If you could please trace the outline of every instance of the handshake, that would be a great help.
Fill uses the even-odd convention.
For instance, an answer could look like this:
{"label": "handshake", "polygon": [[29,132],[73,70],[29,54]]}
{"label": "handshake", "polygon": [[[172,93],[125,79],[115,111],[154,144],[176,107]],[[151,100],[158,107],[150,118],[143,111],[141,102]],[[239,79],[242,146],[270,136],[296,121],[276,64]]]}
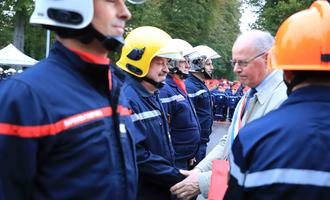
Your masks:
{"label": "handshake", "polygon": [[171,193],[177,197],[178,198],[183,200],[187,200],[191,199],[195,197],[199,194],[201,193],[199,186],[199,177],[201,173],[201,171],[200,170],[195,168],[195,169],[189,171],[187,170],[180,170],[180,173],[187,177],[186,178],[180,182],[176,184],[170,188]]}

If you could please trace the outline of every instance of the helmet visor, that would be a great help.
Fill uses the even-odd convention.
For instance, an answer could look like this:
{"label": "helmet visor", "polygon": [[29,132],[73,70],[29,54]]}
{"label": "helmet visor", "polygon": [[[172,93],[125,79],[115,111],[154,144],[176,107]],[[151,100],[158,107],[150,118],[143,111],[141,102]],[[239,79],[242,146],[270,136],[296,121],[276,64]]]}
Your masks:
{"label": "helmet visor", "polygon": [[128,0],[126,1],[132,4],[141,4],[145,2],[147,0]]}

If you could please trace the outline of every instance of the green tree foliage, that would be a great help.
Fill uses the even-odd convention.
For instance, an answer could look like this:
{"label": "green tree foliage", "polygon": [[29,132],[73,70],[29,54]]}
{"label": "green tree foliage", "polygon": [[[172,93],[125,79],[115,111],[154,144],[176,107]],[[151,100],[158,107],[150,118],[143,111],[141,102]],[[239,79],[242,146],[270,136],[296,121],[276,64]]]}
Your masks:
{"label": "green tree foliage", "polygon": [[165,0],[160,0],[156,1],[148,1],[143,7],[134,5],[129,7],[133,15],[133,19],[128,24],[129,28],[134,28],[147,25],[159,27],[169,33],[174,38],[178,38],[186,40],[194,46],[204,44],[209,46],[216,50],[222,57],[221,59],[215,60],[215,74],[217,78],[224,77],[228,77],[233,78],[233,74],[229,62],[231,55],[231,47],[239,31],[239,20],[240,16],[239,9],[239,0]]}
{"label": "green tree foliage", "polygon": [[222,57],[216,63],[217,68],[215,70],[215,74],[217,78],[225,77],[233,80],[234,76],[230,63],[232,46],[236,38],[239,33],[239,20],[240,16],[239,9],[239,2],[236,0],[230,1],[216,1],[215,8],[213,12],[213,23],[211,31],[209,37],[208,45],[216,49]]}
{"label": "green tree foliage", "polygon": [[259,8],[257,12],[259,14],[259,18],[253,26],[255,28],[269,31],[270,32],[274,35],[275,35],[281,23],[287,18],[294,13],[300,10],[306,9],[311,5],[314,0],[265,0],[264,2],[255,0],[245,0],[247,3],[258,8]]}
{"label": "green tree foliage", "polygon": [[142,5],[127,4],[131,13],[132,13],[132,18],[128,21],[127,26],[129,30],[142,26],[154,26],[162,28],[160,26],[163,22],[161,14],[159,10],[159,5],[161,0],[148,0]]}
{"label": "green tree foliage", "polygon": [[33,0],[5,0],[0,3],[0,15],[1,19],[0,28],[1,32],[0,47],[4,47],[5,46],[12,42],[16,47],[30,56],[37,59],[40,59],[44,57],[45,41],[46,32],[41,27],[37,26],[31,26],[29,23],[29,19],[32,13],[33,9]]}
{"label": "green tree foliage", "polygon": [[13,19],[12,14],[8,8],[10,8],[9,7],[6,1],[1,1],[0,4],[0,12],[1,16],[0,25],[0,48],[2,48],[6,46],[9,42],[7,41],[11,41],[13,31],[12,20]]}
{"label": "green tree foliage", "polygon": [[[174,38],[180,38],[186,40],[194,46],[204,44],[209,46],[216,50],[222,57],[214,62],[216,68],[215,73],[218,78],[223,77],[233,78],[233,74],[229,62],[231,55],[231,48],[234,41],[239,32],[239,22],[240,14],[239,12],[240,0],[147,0],[145,4],[141,5],[136,5],[128,4],[130,10],[132,14],[132,18],[127,24],[127,30],[128,32],[134,28],[147,25],[159,27],[167,32]],[[1,34],[0,43],[0,47],[3,47],[9,43],[17,41],[24,36],[24,52],[37,59],[43,58],[45,54],[45,49],[46,31],[39,26],[31,26],[28,22],[30,15],[32,14],[33,0],[3,0],[0,4],[0,14],[1,18],[0,25]]]}

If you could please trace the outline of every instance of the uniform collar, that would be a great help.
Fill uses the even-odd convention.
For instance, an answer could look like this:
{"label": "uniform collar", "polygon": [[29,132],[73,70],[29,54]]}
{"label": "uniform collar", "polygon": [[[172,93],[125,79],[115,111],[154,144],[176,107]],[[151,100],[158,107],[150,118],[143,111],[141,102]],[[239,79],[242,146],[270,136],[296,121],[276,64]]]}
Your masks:
{"label": "uniform collar", "polygon": [[167,75],[166,78],[166,84],[171,85],[169,86],[176,87],[177,86],[175,82],[172,77],[173,76]]}
{"label": "uniform collar", "polygon": [[166,84],[167,84],[172,87],[179,89],[179,91],[185,93],[183,94],[187,94],[186,88],[183,80],[177,79],[175,76],[167,75],[166,80]]}
{"label": "uniform collar", "polygon": [[188,78],[189,78],[194,82],[203,83],[205,86],[205,82],[201,80],[191,73],[189,73]]}
{"label": "uniform collar", "polygon": [[[101,92],[103,93],[104,91],[108,92],[111,87],[112,89],[111,80],[111,74],[109,70],[109,63],[105,64],[98,64],[85,61],[80,56],[57,41],[54,44],[48,59],[55,62],[59,62],[63,63],[58,67],[65,68],[70,68],[70,70],[76,70],[84,76],[85,76],[87,81],[94,86]],[[57,59],[61,59],[60,61]]]}
{"label": "uniform collar", "polygon": [[152,93],[145,89],[141,83],[142,82],[140,82],[134,77],[132,76],[134,75],[129,75],[128,77],[127,75],[127,80],[129,84],[135,88],[138,93],[139,94],[144,97],[150,97],[158,93],[158,90],[157,90],[153,93]]}
{"label": "uniform collar", "polygon": [[[62,44],[58,41],[56,41],[53,46],[52,50],[50,51],[52,52],[49,56],[50,59],[57,59],[56,55],[61,54],[62,56],[67,58],[66,60],[70,63],[72,63],[68,66],[74,66],[75,68],[79,68],[83,69],[89,66],[93,66],[106,67],[108,70],[109,64],[109,62],[105,62],[105,58],[102,62],[97,62],[86,61],[87,59],[86,57],[83,58],[75,52],[67,48]],[[93,55],[88,55],[90,56],[88,59],[93,60]],[[95,60],[96,61],[97,59],[98,58],[94,58]],[[110,60],[108,59],[107,59],[108,61]]]}
{"label": "uniform collar", "polygon": [[81,51],[81,50],[76,49],[72,48],[68,48],[69,50],[73,52],[77,55],[83,60],[86,62],[94,64],[102,65],[106,65],[110,64],[110,59],[106,57],[100,57],[90,53]]}
{"label": "uniform collar", "polygon": [[307,102],[313,101],[314,102],[326,102],[326,103],[330,102],[330,87],[328,86],[309,85],[309,86],[302,87],[292,92],[288,98],[286,102],[290,103],[294,103],[302,101]]}

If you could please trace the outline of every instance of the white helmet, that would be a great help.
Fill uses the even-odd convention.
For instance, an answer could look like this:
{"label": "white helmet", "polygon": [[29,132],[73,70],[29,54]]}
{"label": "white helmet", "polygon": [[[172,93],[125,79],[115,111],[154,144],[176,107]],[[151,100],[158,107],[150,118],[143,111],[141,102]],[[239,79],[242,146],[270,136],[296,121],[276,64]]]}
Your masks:
{"label": "white helmet", "polygon": [[[83,43],[89,43],[95,38],[101,42],[105,48],[111,51],[117,51],[119,52],[123,44],[124,40],[122,36],[116,36],[104,35],[94,28],[91,24],[94,14],[94,0],[35,0],[35,8],[33,13],[30,19],[30,23],[35,24],[39,24],[43,25],[47,28],[53,30],[62,37],[79,39]],[[130,3],[139,4],[144,2],[146,0],[128,0]]]}
{"label": "white helmet", "polygon": [[[67,28],[76,29],[80,29],[84,28],[90,24],[93,18],[94,12],[93,0],[78,0],[80,1],[74,0],[36,0],[35,4],[35,8],[33,13],[30,19],[30,23],[35,24],[39,24]],[[139,4],[144,2],[146,0],[128,0],[128,2],[135,4]]]}
{"label": "white helmet", "polygon": [[89,25],[93,18],[93,13],[94,9],[93,4],[93,0],[80,0],[78,5],[76,0],[36,0],[35,4],[35,8],[33,13],[30,19],[30,23],[37,24],[68,28],[76,29],[80,29],[84,28]]}
{"label": "white helmet", "polygon": [[16,70],[12,68],[10,68],[4,71],[4,72],[7,76],[11,76],[15,74],[16,72]]}
{"label": "white helmet", "polygon": [[16,73],[16,70],[13,68],[9,68],[7,71],[14,74]]}
{"label": "white helmet", "polygon": [[167,57],[171,59],[168,66],[171,73],[173,74],[177,74],[183,79],[185,79],[188,75],[180,70],[179,67],[180,62],[185,61],[186,61],[186,57],[188,53],[189,54],[193,52],[193,46],[184,40],[180,39],[171,39],[163,49],[176,49],[176,51],[177,53]]}
{"label": "white helmet", "polygon": [[[193,47],[187,42],[185,40],[179,39],[172,39],[167,42],[167,43],[160,51],[160,52],[164,51],[165,52],[170,52],[169,50],[173,51],[174,50],[175,50],[174,53],[175,54],[169,55],[164,54],[163,56],[161,55],[158,56],[163,57],[169,58],[173,60],[177,60],[184,61],[187,54],[193,51]],[[160,54],[162,54],[161,52]]]}
{"label": "white helmet", "polygon": [[218,53],[211,48],[205,45],[200,45],[195,47],[194,46],[194,51],[188,55],[187,54],[188,61],[190,65],[190,72],[204,72],[205,64],[206,61],[210,59],[216,59],[221,57]]}
{"label": "white helmet", "polygon": [[198,52],[202,55],[206,56],[207,59],[216,59],[221,57],[218,53],[211,48],[205,45],[201,45],[197,46],[193,49]]}

